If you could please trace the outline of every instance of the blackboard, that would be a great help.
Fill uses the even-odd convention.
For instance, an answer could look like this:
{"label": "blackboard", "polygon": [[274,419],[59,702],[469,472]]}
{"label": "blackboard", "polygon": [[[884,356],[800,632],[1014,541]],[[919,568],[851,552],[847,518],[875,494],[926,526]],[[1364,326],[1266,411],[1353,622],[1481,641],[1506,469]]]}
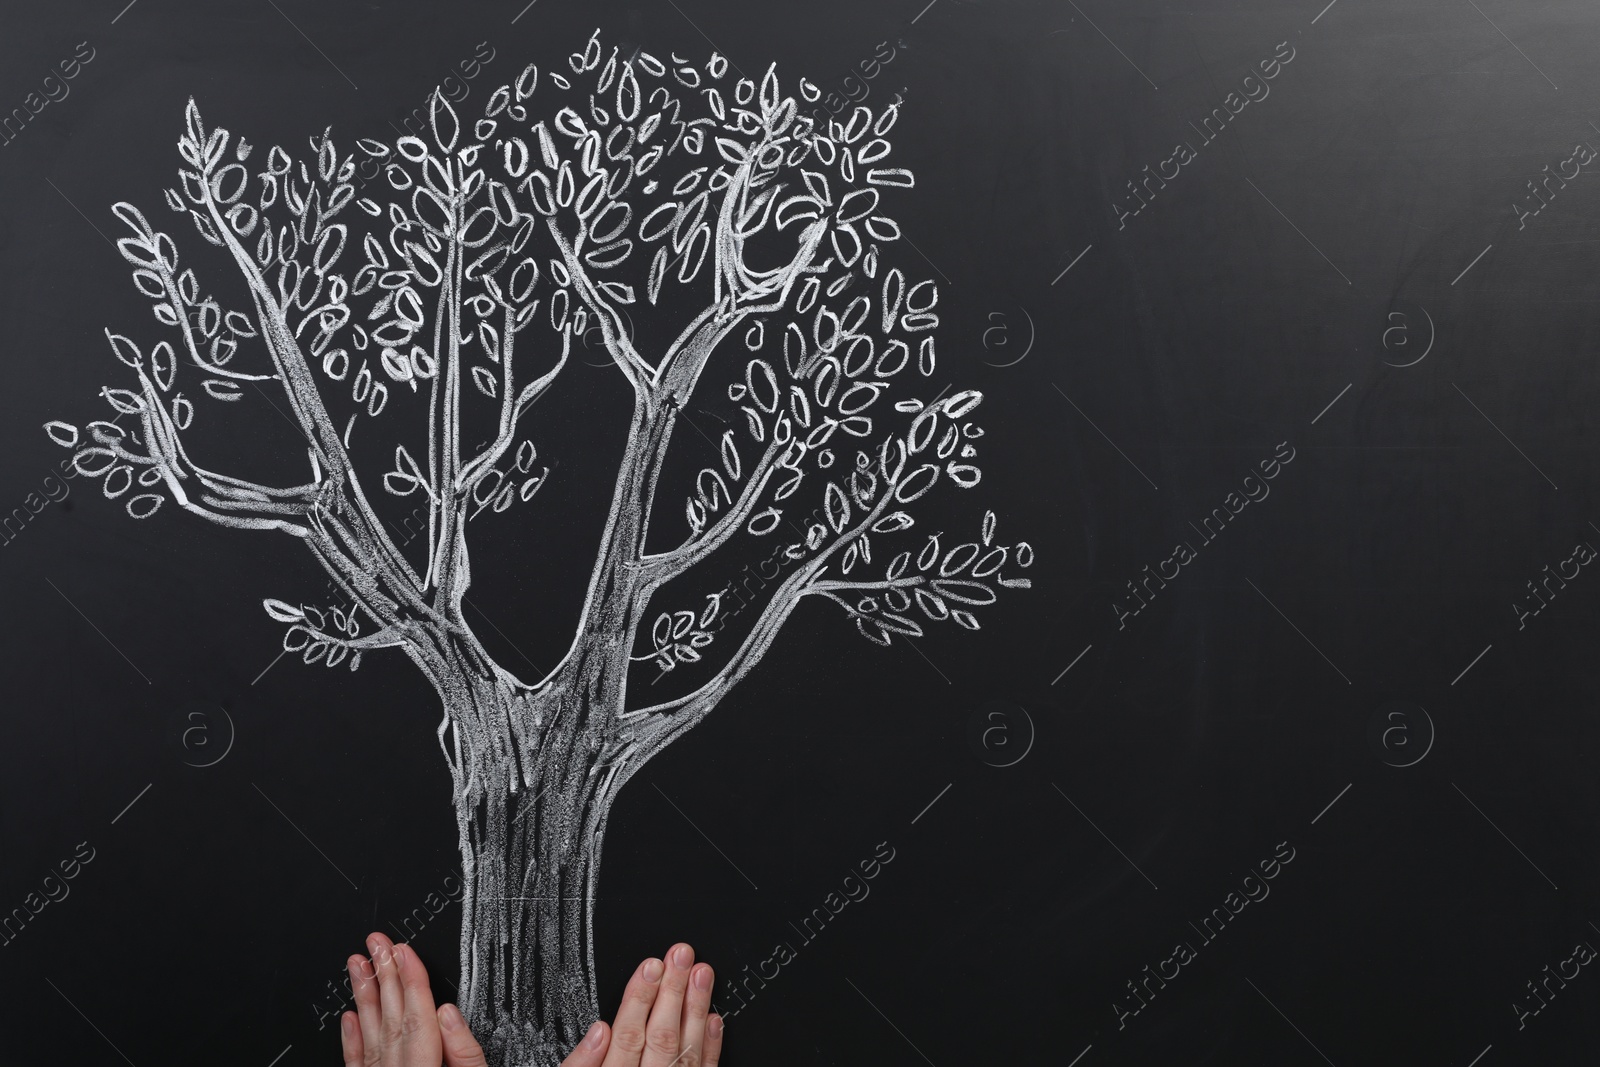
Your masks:
{"label": "blackboard", "polygon": [[[1596,1042],[1596,638],[1595,260],[1598,14],[1583,3],[1189,3],[994,0],[614,3],[77,0],[6,7],[0,57],[0,313],[7,330],[0,516],[5,742],[0,748],[0,974],[10,1063],[336,1063],[344,960],[373,928],[415,945],[443,998],[459,996],[465,876],[450,759],[495,731],[441,730],[441,697],[417,658],[394,646],[308,545],[356,545],[437,592],[451,577],[428,449],[385,434],[452,390],[493,413],[517,332],[520,387],[562,363],[469,501],[471,583],[460,604],[473,655],[528,686],[559,675],[666,711],[569,735],[599,748],[511,763],[534,791],[475,785],[489,839],[538,823],[524,848],[604,831],[604,864],[571,868],[583,906],[524,922],[593,953],[593,973],[548,971],[551,1019],[612,1012],[633,965],[682,938],[716,967],[730,1064],[1591,1063]],[[749,509],[710,576],[662,587],[627,628],[586,601],[628,441],[634,389],[671,352],[705,360],[649,417],[673,422],[641,551],[660,560],[707,542],[770,453],[807,471],[782,514]],[[475,137],[474,167],[516,193],[480,224],[540,250],[514,284],[522,246],[444,292],[389,210]],[[310,441],[223,233],[277,226],[260,277],[300,262],[296,349],[337,433]],[[594,707],[490,686],[470,706],[538,737]],[[564,676],[581,616],[623,656]],[[738,648],[762,651],[709,708],[688,702]],[[566,272],[544,221],[565,212],[593,238]],[[661,187],[644,194],[645,113],[666,152]],[[765,609],[800,574],[824,582],[779,621]],[[932,455],[932,492],[873,514]],[[455,387],[432,330],[440,314],[461,327]],[[720,299],[733,328],[691,336],[682,330]],[[347,457],[372,510],[337,495]],[[124,464],[98,433],[162,462]],[[505,299],[465,304],[486,271]],[[713,211],[742,180],[739,219]],[[613,222],[638,248],[602,250]],[[440,664],[467,647],[433,633]],[[496,434],[462,428],[469,457]]]}

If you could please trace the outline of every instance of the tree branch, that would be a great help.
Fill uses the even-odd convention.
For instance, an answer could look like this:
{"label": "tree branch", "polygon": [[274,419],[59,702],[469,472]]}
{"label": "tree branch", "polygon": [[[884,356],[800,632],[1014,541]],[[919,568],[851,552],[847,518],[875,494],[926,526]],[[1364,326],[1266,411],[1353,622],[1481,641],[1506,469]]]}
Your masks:
{"label": "tree branch", "polygon": [[[219,525],[253,529],[278,529],[302,538],[312,535],[308,526],[290,520],[307,516],[323,486],[316,482],[286,489],[272,488],[209,471],[190,460],[175,423],[163,405],[153,383],[142,367],[136,369],[141,382],[144,403],[140,416],[149,455],[141,457],[128,452],[117,442],[112,448],[124,458],[158,468],[169,491],[178,505]],[[207,490],[200,503],[193,502],[182,483],[191,476]]]}
{"label": "tree branch", "polygon": [[306,631],[313,640],[356,652],[392,647],[404,647],[409,639],[397,626],[385,626],[371,634],[355,637],[346,637],[333,634],[302,621],[291,627]]}
{"label": "tree branch", "polygon": [[[454,485],[459,461],[459,380],[458,305],[460,273],[459,240],[450,234],[459,234],[459,207],[453,199],[449,206],[451,233],[445,235],[449,251],[443,269],[433,326],[432,354],[434,369],[429,382],[428,433],[428,490],[431,506],[429,528],[428,563],[423,579],[423,588],[435,587],[448,603],[451,594],[443,588],[451,576],[450,558],[462,556],[461,534],[465,521],[465,507],[455,492],[444,489]],[[448,351],[441,352],[441,340],[448,334]],[[447,159],[444,165],[452,168],[453,162]]]}
{"label": "tree branch", "polygon": [[559,360],[551,370],[523,387],[520,393],[514,393],[513,358],[513,312],[507,307],[505,337],[501,359],[503,364],[502,402],[496,439],[478,456],[464,466],[458,484],[458,492],[469,494],[493,466],[510,448],[522,415],[551,387],[568,361],[571,347],[571,324],[563,329],[562,353]]}
{"label": "tree branch", "polygon": [[351,512],[357,516],[363,528],[361,541],[368,549],[365,565],[382,569],[396,586],[403,578],[420,588],[420,580],[391,540],[362,491],[348,453],[321,400],[304,355],[288,326],[286,309],[278,304],[264,276],[224,219],[211,193],[209,176],[202,172],[200,184],[204,203],[213,226],[243,276],[255,306],[261,335],[282,383],[290,408],[315,456],[327,470],[335,491],[345,498]]}
{"label": "tree branch", "polygon": [[598,292],[579,261],[573,248],[562,236],[553,218],[546,218],[547,229],[560,252],[574,289],[599,322],[608,352],[636,391],[646,391],[654,376],[654,369],[641,357],[620,327],[620,316]]}
{"label": "tree branch", "polygon": [[368,565],[370,549],[359,535],[340,520],[336,513],[318,506],[308,515],[311,534],[307,539],[313,553],[344,594],[380,624],[394,628],[407,638],[407,648],[419,653],[426,644],[415,630],[419,619],[448,632],[452,624],[423,599],[415,582],[396,582],[388,573]]}
{"label": "tree branch", "polygon": [[803,597],[810,579],[822,568],[825,557],[820,557],[803,565],[785,581],[765,607],[751,631],[726,665],[711,679],[687,696],[621,715],[622,722],[643,720],[641,746],[648,751],[664,746],[674,737],[699,721],[757,664],[771,646],[783,624]]}
{"label": "tree branch", "polygon": [[828,580],[815,582],[809,587],[808,592],[824,594],[842,591],[874,591],[913,587],[925,584],[927,579],[920,574],[897,579],[865,582]]}
{"label": "tree branch", "polygon": [[771,646],[783,624],[805,596],[818,590],[812,579],[825,569],[834,553],[867,531],[891,505],[906,464],[903,457],[892,477],[886,478],[882,495],[871,510],[846,532],[842,532],[814,558],[804,564],[780,586],[737,651],[716,675],[693,692],[683,697],[622,715],[623,722],[643,720],[643,745],[649,751],[658,750],[702,719],[760,660]]}
{"label": "tree branch", "polygon": [[[657,376],[657,392],[685,408],[704,368],[721,341],[750,314],[781,309],[797,276],[810,264],[825,228],[816,223],[807,230],[795,259],[779,272],[782,283],[776,287],[774,300],[767,304],[738,306],[738,299],[734,294],[704,310],[679,336],[662,359]],[[771,443],[732,509],[700,540],[688,543],[671,552],[647,559],[647,575],[653,582],[664,582],[702,560],[732,536],[751,513],[771,473],[779,445]],[[717,243],[719,289],[722,272],[735,273],[727,257],[733,257],[742,271],[743,240],[733,230],[734,185],[731,181],[719,215],[719,237]],[[749,162],[740,167],[741,184],[748,186]],[[652,477],[646,505],[653,505],[655,482]]]}
{"label": "tree branch", "polygon": [[[827,227],[820,219],[805,228],[796,256],[785,266],[766,272],[750,272],[743,267],[744,236],[737,231],[736,204],[749,192],[749,160],[742,164],[726,188],[718,215],[717,236],[714,242],[716,284],[713,303],[691,322],[670,345],[655,374],[662,392],[677,398],[685,406],[705,365],[721,340],[749,315],[775,312],[784,307],[797,276],[810,266]],[[725,282],[730,288],[725,299],[721,291]],[[748,284],[752,278],[762,279],[759,285]],[[762,145],[751,148],[751,159]],[[759,304],[747,301],[770,297]]]}
{"label": "tree branch", "polygon": [[[153,262],[142,268],[156,273],[161,280],[167,295],[164,302],[171,310],[187,351],[196,365],[207,372],[233,380],[258,382],[279,379],[279,374],[249,374],[229,369],[203,356],[194,338],[194,328],[187,316],[178,282],[171,270],[160,256],[152,256]],[[222,315],[219,306],[218,315]]]}
{"label": "tree branch", "polygon": [[738,532],[753,511],[770,479],[777,456],[782,448],[776,441],[769,441],[767,448],[747,479],[739,497],[732,504],[729,511],[698,538],[692,538],[675,549],[646,556],[640,561],[648,581],[662,584],[681,574],[704,559]]}

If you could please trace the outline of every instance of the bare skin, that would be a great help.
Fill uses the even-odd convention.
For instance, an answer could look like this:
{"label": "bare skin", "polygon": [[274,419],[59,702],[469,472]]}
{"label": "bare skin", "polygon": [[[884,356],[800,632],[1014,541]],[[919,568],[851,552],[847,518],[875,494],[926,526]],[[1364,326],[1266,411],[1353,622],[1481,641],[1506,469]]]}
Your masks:
{"label": "bare skin", "polygon": [[[341,1017],[341,1038],[345,1067],[485,1067],[485,1057],[456,1006],[448,1003],[435,1008],[426,970],[414,951],[375,932],[366,940],[370,956],[352,955],[347,962],[357,1008]],[[563,1067],[717,1067],[723,1038],[722,1019],[709,1011],[714,975],[709,964],[696,964],[692,947],[681,943],[668,950],[664,959],[646,959],[631,976],[614,1022],[609,1026],[597,1019],[578,1046],[563,1060]]]}

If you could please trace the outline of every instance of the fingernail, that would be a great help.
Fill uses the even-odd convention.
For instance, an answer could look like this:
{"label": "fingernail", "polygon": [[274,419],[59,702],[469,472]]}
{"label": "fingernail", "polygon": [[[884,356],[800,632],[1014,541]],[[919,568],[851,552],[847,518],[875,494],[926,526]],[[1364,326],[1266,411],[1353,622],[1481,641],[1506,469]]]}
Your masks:
{"label": "fingernail", "polygon": [[341,1028],[343,1035],[346,1039],[353,1038],[355,1034],[357,1026],[357,1020],[353,1013],[345,1012],[341,1018]]}
{"label": "fingernail", "polygon": [[692,977],[693,983],[695,988],[700,991],[707,991],[711,989],[712,985],[712,970],[709,966],[705,966],[696,970]]}
{"label": "fingernail", "polygon": [[455,1005],[447,1003],[440,1008],[439,1015],[441,1026],[446,1031],[455,1031],[464,1026],[464,1020],[459,1010]]}
{"label": "fingernail", "polygon": [[687,945],[680,945],[673,950],[671,957],[674,966],[678,969],[684,969],[690,966],[693,956],[692,950]]}
{"label": "fingernail", "polygon": [[723,1022],[720,1015],[713,1014],[708,1018],[707,1029],[708,1035],[712,1038],[717,1038],[721,1036],[723,1028]]}
{"label": "fingernail", "polygon": [[392,950],[395,961],[398,966],[405,961],[407,955],[410,951],[408,946],[402,943],[394,946]]}
{"label": "fingernail", "polygon": [[596,1049],[601,1045],[604,1039],[605,1031],[602,1023],[597,1020],[589,1028],[582,1042],[585,1047]]}
{"label": "fingernail", "polygon": [[642,965],[641,974],[645,981],[653,983],[661,978],[663,971],[663,964],[661,960],[651,958]]}

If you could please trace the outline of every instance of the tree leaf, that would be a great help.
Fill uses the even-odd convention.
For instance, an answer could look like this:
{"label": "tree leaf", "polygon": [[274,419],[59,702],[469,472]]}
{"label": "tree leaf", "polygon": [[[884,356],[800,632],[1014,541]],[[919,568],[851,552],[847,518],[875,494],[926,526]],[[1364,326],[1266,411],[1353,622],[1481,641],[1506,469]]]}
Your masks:
{"label": "tree leaf", "polygon": [[460,122],[454,110],[446,100],[440,91],[436,89],[430,102],[430,121],[435,140],[441,152],[447,154],[453,150],[460,133]]}
{"label": "tree leaf", "polygon": [[44,424],[44,429],[53,442],[63,447],[74,447],[78,444],[79,434],[77,426],[58,420],[53,420]]}
{"label": "tree leaf", "polygon": [[284,623],[296,623],[304,621],[305,617],[303,610],[280,600],[269,598],[263,600],[262,604],[268,615],[275,620]]}

